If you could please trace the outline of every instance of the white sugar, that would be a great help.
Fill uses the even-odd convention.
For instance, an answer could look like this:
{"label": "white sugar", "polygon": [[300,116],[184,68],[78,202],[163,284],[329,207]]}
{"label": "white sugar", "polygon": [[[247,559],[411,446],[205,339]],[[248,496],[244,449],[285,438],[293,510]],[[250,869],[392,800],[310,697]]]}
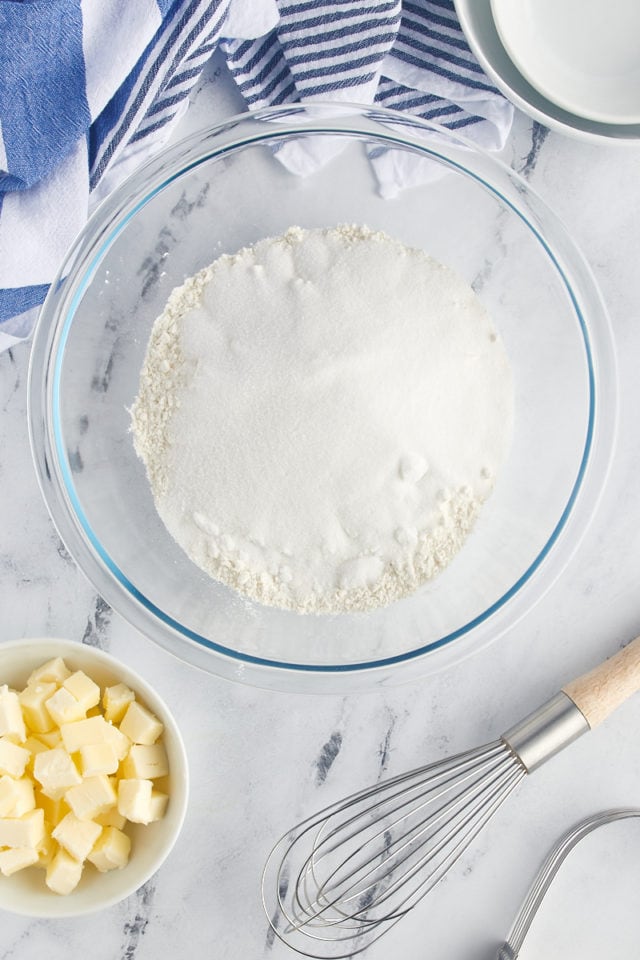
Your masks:
{"label": "white sugar", "polygon": [[202,569],[245,595],[268,604],[305,612],[362,610],[388,603],[410,593],[448,564],[463,545],[509,446],[512,418],[512,382],[504,347],[473,290],[449,268],[381,233],[345,226],[327,230],[290,229],[283,237],[264,240],[231,256],[223,256],[175,290],[154,326],[132,415],[135,448],[145,463],[158,512],[173,537]]}

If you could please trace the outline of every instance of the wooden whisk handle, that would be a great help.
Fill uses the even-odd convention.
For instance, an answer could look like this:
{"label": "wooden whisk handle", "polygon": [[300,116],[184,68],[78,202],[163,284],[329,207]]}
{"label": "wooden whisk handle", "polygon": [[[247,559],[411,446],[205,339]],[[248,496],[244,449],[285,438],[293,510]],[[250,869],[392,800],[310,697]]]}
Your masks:
{"label": "wooden whisk handle", "polygon": [[603,721],[618,707],[640,688],[640,636],[594,669],[564,686],[563,691],[575,704],[584,716],[591,729]]}

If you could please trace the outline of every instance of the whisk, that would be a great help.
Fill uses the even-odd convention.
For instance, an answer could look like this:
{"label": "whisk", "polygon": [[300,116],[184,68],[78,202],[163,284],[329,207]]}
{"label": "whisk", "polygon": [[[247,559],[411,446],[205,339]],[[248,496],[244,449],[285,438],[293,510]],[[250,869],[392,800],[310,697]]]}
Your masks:
{"label": "whisk", "polygon": [[495,741],[446,760],[426,765],[376,784],[327,807],[288,831],[271,850],[262,877],[263,906],[274,934],[303,956],[342,959],[363,951],[408,913],[441,879],[518,784],[529,773],[599,723],[640,687],[640,636],[594,670],[566,685],[562,691]]}

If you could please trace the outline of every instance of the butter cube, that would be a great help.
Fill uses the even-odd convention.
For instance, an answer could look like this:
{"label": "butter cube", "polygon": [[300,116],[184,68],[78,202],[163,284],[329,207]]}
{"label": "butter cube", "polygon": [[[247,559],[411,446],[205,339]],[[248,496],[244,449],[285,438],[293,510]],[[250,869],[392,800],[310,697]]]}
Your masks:
{"label": "butter cube", "polygon": [[27,734],[18,695],[15,691],[11,690],[10,690],[6,684],[0,686],[0,736],[6,737],[14,741],[21,743],[25,741]]}
{"label": "butter cube", "polygon": [[28,684],[48,683],[52,682],[59,686],[69,676],[70,672],[62,658],[56,657],[37,668],[31,673],[28,679]]}
{"label": "butter cube", "polygon": [[127,755],[131,746],[131,740],[116,726],[106,722],[107,732],[107,740],[112,746],[115,752],[118,761],[122,761]]}
{"label": "butter cube", "polygon": [[38,866],[47,868],[52,861],[58,848],[58,845],[51,835],[52,826],[45,820],[45,833],[42,840],[36,847],[37,861]]}
{"label": "butter cube", "polygon": [[165,814],[169,798],[168,794],[153,789],[151,795],[149,807],[150,818],[148,822],[153,822],[162,819]]}
{"label": "butter cube", "polygon": [[122,830],[126,823],[126,818],[118,812],[117,805],[104,812],[95,817],[95,822],[104,827],[108,827],[113,826],[120,830]]}
{"label": "butter cube", "polygon": [[77,886],[81,878],[84,863],[73,858],[65,849],[61,848],[57,852],[47,868],[45,882],[52,892],[62,895],[67,895]]}
{"label": "butter cube", "polygon": [[151,808],[151,798],[153,787],[152,780],[134,778],[124,778],[119,781],[117,807],[118,811],[130,821],[145,824],[151,822],[152,817]]}
{"label": "butter cube", "polygon": [[120,779],[118,786],[118,811],[132,822],[147,824],[163,817],[168,801],[168,795],[154,790],[152,780],[131,778],[132,779]]}
{"label": "butter cube", "polygon": [[45,821],[51,826],[56,826],[60,821],[69,811],[69,806],[62,797],[55,799],[48,797],[39,790],[36,790],[35,796],[36,800],[36,806],[43,810]]}
{"label": "butter cube", "polygon": [[126,756],[130,746],[130,740],[116,727],[109,723],[101,716],[97,716],[70,723],[65,723],[60,727],[62,738],[66,749],[70,754],[78,751],[84,746],[102,743],[110,743],[115,751],[118,762]]}
{"label": "butter cube", "polygon": [[82,783],[69,789],[65,795],[65,800],[77,818],[81,820],[92,820],[98,815],[115,806],[117,799],[116,792],[113,785],[105,775],[100,775],[85,778]]}
{"label": "butter cube", "polygon": [[169,767],[165,749],[163,743],[155,743],[150,745],[132,744],[129,753],[122,763],[121,775],[125,778],[153,779],[169,774]]}
{"label": "butter cube", "polygon": [[81,771],[84,777],[95,776],[101,774],[107,775],[116,773],[118,769],[119,763],[113,744],[105,742],[106,743],[88,744],[81,747],[79,751],[80,757],[80,765]]}
{"label": "butter cube", "polygon": [[6,775],[0,776],[0,817],[6,817],[12,815],[14,803],[14,785],[17,781]]}
{"label": "butter cube", "polygon": [[86,711],[82,705],[69,690],[64,687],[60,687],[54,694],[45,701],[46,707],[52,718],[58,726],[83,719],[86,715]]}
{"label": "butter cube", "polygon": [[44,744],[38,737],[32,736],[28,736],[24,743],[24,748],[29,752],[29,756],[26,767],[26,768],[32,774],[34,759],[36,754],[46,751],[49,747]]}
{"label": "butter cube", "polygon": [[105,688],[102,702],[104,707],[106,720],[113,723],[119,723],[122,719],[130,703],[135,699],[135,695],[133,691],[122,682],[113,686]]}
{"label": "butter cube", "polygon": [[85,712],[99,704],[100,700],[100,689],[98,685],[82,671],[80,670],[69,675],[63,682],[63,687],[71,693],[81,705]]}
{"label": "butter cube", "polygon": [[50,732],[37,734],[37,739],[49,749],[52,749],[59,746],[62,746],[62,740],[59,729],[56,728]]}
{"label": "butter cube", "polygon": [[69,812],[52,831],[52,837],[75,859],[81,862],[86,858],[103,829],[100,825],[88,820],[81,820],[76,817],[73,812]]}
{"label": "butter cube", "polygon": [[35,800],[32,780],[27,778],[16,779],[5,775],[0,777],[0,817],[19,817],[35,808]]}
{"label": "butter cube", "polygon": [[30,753],[25,740],[25,746],[19,746],[9,739],[5,737],[0,737],[0,774],[5,774],[15,778],[21,777],[30,758]]}
{"label": "butter cube", "polygon": [[61,748],[56,748],[37,754],[34,760],[34,777],[41,785],[41,792],[54,800],[62,798],[69,788],[81,783],[82,779],[73,761],[67,752]]}
{"label": "butter cube", "polygon": [[56,691],[57,687],[55,683],[35,683],[27,686],[19,695],[19,699],[24,719],[28,728],[35,733],[46,733],[52,730],[55,725],[45,703]]}
{"label": "butter cube", "polygon": [[124,832],[112,826],[104,829],[102,834],[96,842],[92,850],[86,858],[101,872],[106,872],[113,869],[121,869],[128,863],[131,847],[131,840]]}
{"label": "butter cube", "polygon": [[0,851],[0,873],[5,876],[10,876],[18,871],[34,864],[38,862],[38,853],[34,848],[28,847],[17,847]]}
{"label": "butter cube", "polygon": [[45,835],[43,810],[35,809],[18,818],[0,818],[0,848],[5,847],[37,847]]}
{"label": "butter cube", "polygon": [[129,705],[120,725],[120,729],[133,743],[149,745],[154,743],[163,731],[163,724],[144,706],[134,700]]}

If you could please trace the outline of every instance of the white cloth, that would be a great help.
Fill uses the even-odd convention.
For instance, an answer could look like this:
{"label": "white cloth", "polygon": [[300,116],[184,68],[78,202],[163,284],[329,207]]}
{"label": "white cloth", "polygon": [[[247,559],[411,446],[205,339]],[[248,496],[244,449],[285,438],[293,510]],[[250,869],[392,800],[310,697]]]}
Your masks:
{"label": "white cloth", "polygon": [[[373,103],[436,121],[492,150],[502,149],[511,126],[514,108],[492,87],[467,46],[451,0],[249,0],[36,0],[28,4],[0,4],[0,110],[0,351],[29,335],[40,304],[68,249],[95,204],[163,144],[188,105],[189,94],[212,51],[219,45],[248,107],[323,100]],[[401,187],[431,174],[408,158],[399,159],[396,152],[371,158],[383,196],[393,196]],[[291,170],[303,175],[325,162],[336,149],[284,149],[277,155]]]}

